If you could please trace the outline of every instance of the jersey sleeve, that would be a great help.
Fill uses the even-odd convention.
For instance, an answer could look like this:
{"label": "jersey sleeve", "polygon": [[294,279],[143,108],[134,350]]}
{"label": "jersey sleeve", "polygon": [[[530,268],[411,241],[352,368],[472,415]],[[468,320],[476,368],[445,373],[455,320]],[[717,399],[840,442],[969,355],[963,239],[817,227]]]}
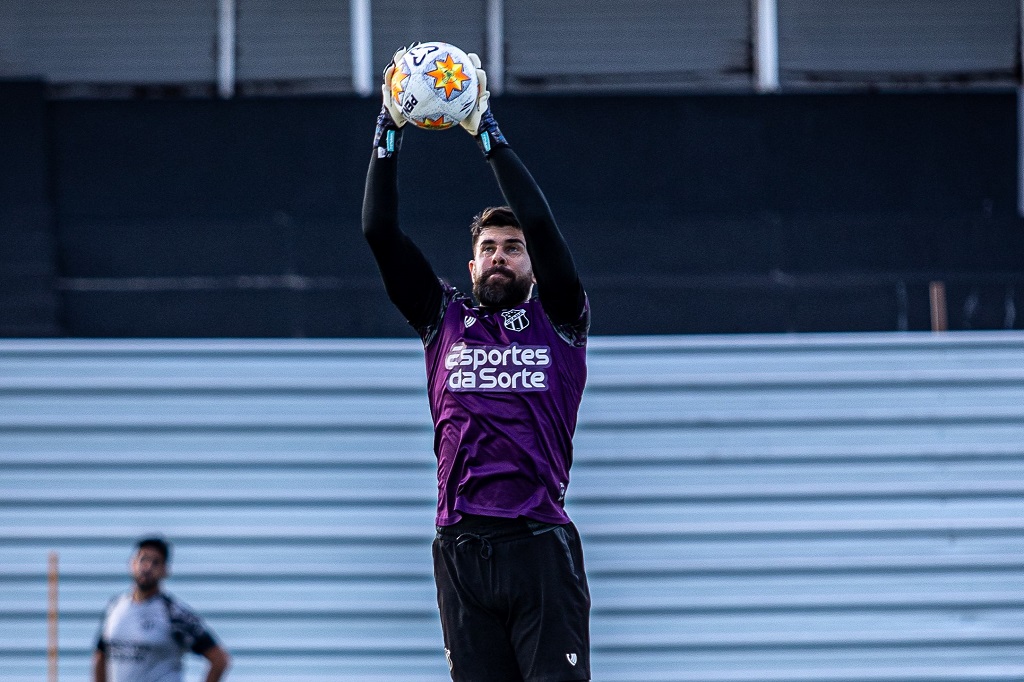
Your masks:
{"label": "jersey sleeve", "polygon": [[571,346],[580,347],[587,345],[590,323],[590,312],[589,301],[585,296],[584,303],[584,308],[578,319],[572,322],[564,323],[557,323],[548,316],[551,321],[554,328],[559,337]]}
{"label": "jersey sleeve", "polygon": [[168,611],[170,620],[172,637],[182,650],[188,650],[198,654],[202,654],[218,644],[214,635],[196,613],[186,606],[175,601],[168,599]]}
{"label": "jersey sleeve", "polygon": [[437,336],[448,308],[456,299],[466,299],[465,295],[461,293],[452,286],[443,280],[439,280],[441,291],[441,301],[438,309],[435,315],[424,324],[419,326],[413,325],[422,340],[424,347],[430,346],[433,341]]}
{"label": "jersey sleeve", "polygon": [[95,649],[102,652],[106,653],[107,649],[107,643],[104,635],[104,631],[106,616],[104,613],[104,617],[101,619],[98,631],[96,635],[96,642]]}
{"label": "jersey sleeve", "polygon": [[108,602],[101,617],[96,638],[96,643],[95,650],[106,653],[108,645],[104,635],[106,623],[111,609],[118,598],[113,596]]}

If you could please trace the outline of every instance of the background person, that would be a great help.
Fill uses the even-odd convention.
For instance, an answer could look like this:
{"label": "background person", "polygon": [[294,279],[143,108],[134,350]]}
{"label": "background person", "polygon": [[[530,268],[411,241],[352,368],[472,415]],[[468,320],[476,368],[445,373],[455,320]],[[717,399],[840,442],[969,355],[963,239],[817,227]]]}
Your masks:
{"label": "background person", "polygon": [[213,634],[196,614],[187,607],[161,591],[161,581],[169,575],[170,546],[162,538],[146,538],[138,542],[130,564],[130,572],[135,584],[133,589],[115,597],[109,602],[102,620],[93,662],[93,682],[182,682],[183,656],[188,650],[203,656],[210,662],[205,682],[217,682],[223,678],[230,663],[230,656],[216,641]]}

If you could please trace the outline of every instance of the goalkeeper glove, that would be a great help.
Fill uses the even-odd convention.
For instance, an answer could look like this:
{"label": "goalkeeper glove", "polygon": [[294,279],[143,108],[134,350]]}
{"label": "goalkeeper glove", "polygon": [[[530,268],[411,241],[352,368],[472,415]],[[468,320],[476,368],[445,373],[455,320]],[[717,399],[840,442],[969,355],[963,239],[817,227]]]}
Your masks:
{"label": "goalkeeper glove", "polygon": [[487,159],[493,150],[502,146],[508,146],[508,142],[500,130],[489,107],[489,100],[490,94],[487,88],[487,78],[486,73],[481,67],[480,57],[474,53],[469,53],[468,56],[476,69],[479,85],[479,92],[477,102],[472,113],[459,124],[476,139],[478,145]]}
{"label": "goalkeeper glove", "polygon": [[377,151],[378,158],[389,158],[398,152],[400,148],[402,133],[401,129],[407,122],[403,115],[392,94],[391,81],[397,64],[406,53],[407,49],[403,47],[396,51],[392,60],[386,68],[383,75],[384,82],[381,87],[383,101],[383,105],[377,119],[374,141],[374,147]]}

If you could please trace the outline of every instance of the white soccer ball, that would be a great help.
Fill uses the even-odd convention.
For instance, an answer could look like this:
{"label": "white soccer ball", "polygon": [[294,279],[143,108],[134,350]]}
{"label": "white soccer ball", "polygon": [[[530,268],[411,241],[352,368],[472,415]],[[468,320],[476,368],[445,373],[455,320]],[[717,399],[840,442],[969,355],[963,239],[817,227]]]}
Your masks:
{"label": "white soccer ball", "polygon": [[451,44],[440,42],[427,42],[417,45],[408,51],[396,65],[390,84],[392,96],[409,122],[420,128],[434,130],[444,130],[458,124],[472,113],[478,99],[478,78],[476,70],[466,53]]}

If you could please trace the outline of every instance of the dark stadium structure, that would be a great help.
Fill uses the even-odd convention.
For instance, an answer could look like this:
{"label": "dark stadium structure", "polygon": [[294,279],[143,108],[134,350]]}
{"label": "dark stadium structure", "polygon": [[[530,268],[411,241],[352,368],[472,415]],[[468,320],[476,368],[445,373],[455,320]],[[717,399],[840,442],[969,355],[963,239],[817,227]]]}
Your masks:
{"label": "dark stadium structure", "polygon": [[[944,283],[949,329],[1018,329],[1024,326],[1024,222],[1017,212],[1017,98],[1013,92],[893,92],[850,94],[687,94],[652,96],[509,95],[493,99],[505,132],[536,173],[576,257],[593,304],[595,335],[928,330],[930,281]],[[384,337],[413,335],[389,305],[361,235],[359,210],[377,100],[353,95],[168,99],[52,99],[41,81],[0,82],[0,243],[0,334],[13,337]],[[468,280],[468,221],[477,209],[499,201],[472,141],[458,130],[407,134],[401,165],[404,227],[424,246],[441,275],[460,285]]]}

